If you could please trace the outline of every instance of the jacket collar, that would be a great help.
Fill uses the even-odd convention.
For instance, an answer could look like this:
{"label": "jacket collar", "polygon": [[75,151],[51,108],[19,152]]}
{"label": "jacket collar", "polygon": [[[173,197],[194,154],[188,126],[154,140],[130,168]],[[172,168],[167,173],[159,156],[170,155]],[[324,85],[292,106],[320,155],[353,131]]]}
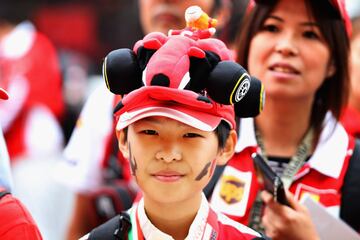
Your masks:
{"label": "jacket collar", "polygon": [[[308,162],[310,168],[312,168],[323,174],[336,179],[340,175],[345,158],[351,152],[348,151],[349,137],[342,125],[338,123],[334,117],[329,112],[324,121],[324,128],[320,136],[319,142],[313,154]],[[254,118],[246,118],[239,121],[240,126],[238,134],[239,138],[235,148],[235,152],[240,152],[247,147],[253,146],[251,147],[257,146],[257,142],[255,137]]]}
{"label": "jacket collar", "polygon": [[[202,194],[202,198],[200,206],[196,216],[190,227],[188,235],[184,240],[192,240],[201,239],[205,230],[206,225],[209,212],[209,205],[206,198],[204,194]],[[144,205],[144,201],[145,200],[141,199],[138,205],[139,223],[145,239],[153,240],[157,239],[168,240],[174,240],[171,236],[163,232],[154,226],[148,218],[145,212]]]}

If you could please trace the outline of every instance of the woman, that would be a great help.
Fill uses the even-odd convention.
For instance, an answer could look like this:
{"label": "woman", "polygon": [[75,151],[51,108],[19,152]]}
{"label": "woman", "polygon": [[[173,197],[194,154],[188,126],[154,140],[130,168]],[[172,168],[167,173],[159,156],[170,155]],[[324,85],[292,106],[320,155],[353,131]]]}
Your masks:
{"label": "woman", "polygon": [[[264,111],[256,119],[240,119],[239,139],[237,146],[237,155],[229,162],[212,194],[211,203],[219,209],[238,221],[248,224],[252,227],[264,227],[266,235],[274,239],[318,239],[317,233],[308,211],[299,201],[306,196],[310,196],[338,217],[343,211],[343,207],[353,207],[342,203],[342,186],[351,154],[355,144],[353,138],[347,135],[342,126],[338,123],[340,112],[346,101],[348,89],[348,54],[349,42],[347,34],[350,30],[347,17],[340,9],[338,2],[325,0],[317,1],[303,0],[299,1],[283,0],[274,1],[258,0],[251,11],[243,28],[238,44],[238,60],[251,74],[262,81],[266,90],[266,103]],[[292,194],[286,194],[291,207],[277,203],[268,192],[259,193],[262,189],[250,154],[261,151],[262,156],[267,159],[273,170],[281,175],[285,186]],[[359,230],[359,222],[351,225]]]}

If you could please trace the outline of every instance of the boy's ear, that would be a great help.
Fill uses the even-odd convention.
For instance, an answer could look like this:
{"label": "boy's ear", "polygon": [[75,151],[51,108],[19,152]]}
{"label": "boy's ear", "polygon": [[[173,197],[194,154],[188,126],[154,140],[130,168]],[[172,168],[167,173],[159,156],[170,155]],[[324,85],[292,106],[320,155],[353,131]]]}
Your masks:
{"label": "boy's ear", "polygon": [[237,140],[237,135],[235,130],[231,130],[227,139],[225,143],[225,145],[223,149],[221,149],[219,155],[217,159],[217,165],[225,165],[230,159],[233,155],[235,151],[235,148]]}
{"label": "boy's ear", "polygon": [[129,159],[129,149],[127,141],[127,132],[123,130],[119,130],[121,131],[117,131],[116,133],[118,141],[118,145],[119,149],[123,155],[126,159]]}

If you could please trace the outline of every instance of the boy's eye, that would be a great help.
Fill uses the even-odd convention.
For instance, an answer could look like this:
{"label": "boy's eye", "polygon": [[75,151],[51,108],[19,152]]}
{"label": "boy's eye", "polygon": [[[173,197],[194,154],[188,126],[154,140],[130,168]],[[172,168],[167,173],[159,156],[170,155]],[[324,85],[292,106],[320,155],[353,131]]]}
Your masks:
{"label": "boy's eye", "polygon": [[199,134],[195,133],[188,133],[184,134],[185,139],[186,138],[191,138],[202,137],[204,137]]}
{"label": "boy's eye", "polygon": [[274,33],[279,31],[279,29],[276,25],[272,24],[266,24],[262,27],[262,31],[274,32]]}
{"label": "boy's eye", "polygon": [[307,31],[306,30],[303,34],[304,37],[311,39],[320,39],[319,35],[315,32],[311,30]]}
{"label": "boy's eye", "polygon": [[148,135],[158,135],[158,133],[154,130],[142,130],[141,133]]}

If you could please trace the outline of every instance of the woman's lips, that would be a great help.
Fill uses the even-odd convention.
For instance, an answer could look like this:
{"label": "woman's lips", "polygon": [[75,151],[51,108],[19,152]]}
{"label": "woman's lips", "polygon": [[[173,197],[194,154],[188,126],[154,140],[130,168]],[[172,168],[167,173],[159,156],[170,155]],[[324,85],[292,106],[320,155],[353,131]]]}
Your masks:
{"label": "woman's lips", "polygon": [[278,63],[270,66],[269,69],[274,72],[280,73],[291,74],[300,74],[300,73],[296,68],[289,64],[279,63]]}

